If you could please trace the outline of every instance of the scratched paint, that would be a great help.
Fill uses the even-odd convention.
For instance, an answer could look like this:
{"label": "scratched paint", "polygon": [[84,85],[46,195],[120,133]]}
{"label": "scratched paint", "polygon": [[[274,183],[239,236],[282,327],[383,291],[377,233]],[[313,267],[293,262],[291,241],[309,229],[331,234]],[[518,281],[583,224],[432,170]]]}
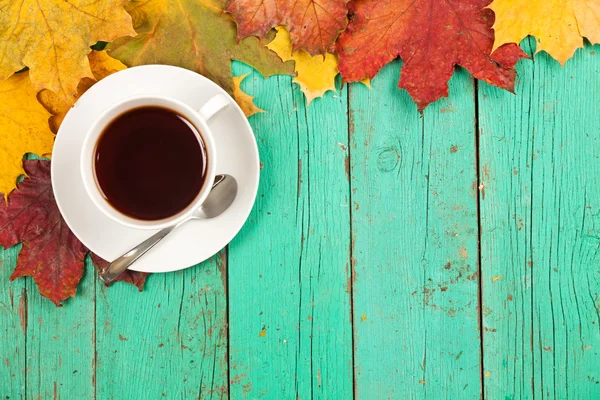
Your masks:
{"label": "scratched paint", "polygon": [[[517,97],[482,84],[479,99],[481,142],[481,164],[487,166],[486,197],[481,199],[482,232],[483,292],[484,303],[495,311],[484,318],[484,326],[494,328],[494,332],[484,332],[484,368],[492,374],[485,380],[486,399],[521,398],[591,399],[600,397],[600,315],[594,304],[600,293],[600,181],[597,174],[600,169],[600,116],[597,99],[600,88],[597,72],[600,67],[600,58],[589,53],[600,48],[596,46],[578,52],[563,68],[544,53],[536,54],[534,62],[520,62],[518,66]],[[525,40],[524,46],[532,55],[533,40]]]}
{"label": "scratched paint", "polygon": [[24,394],[25,384],[25,351],[27,336],[23,329],[24,324],[26,328],[26,323],[21,316],[24,312],[18,313],[25,301],[22,297],[26,295],[25,280],[18,280],[9,284],[9,278],[17,262],[17,256],[21,246],[17,246],[4,251],[0,245],[0,344],[0,381],[0,393],[2,397],[8,396],[12,399],[17,399]]}
{"label": "scratched paint", "polygon": [[[257,398],[478,398],[482,389],[486,399],[535,398],[600,398],[600,254],[600,158],[598,101],[600,59],[592,54],[599,47],[582,50],[563,69],[542,53],[532,62],[520,61],[517,96],[480,84],[475,88],[469,76],[461,70],[450,80],[450,97],[431,106],[420,116],[405,93],[397,90],[398,65],[387,66],[373,81],[373,90],[355,84],[316,100],[309,110],[288,77],[260,78],[255,72],[244,81],[245,88],[268,113],[252,117],[261,153],[261,185],[259,197],[248,223],[226,251],[204,264],[182,272],[150,276],[144,293],[120,282],[107,290],[97,279],[90,265],[75,299],[58,308],[40,296],[31,278],[8,282],[21,246],[0,252],[0,395],[12,398],[139,398],[141,389],[148,398],[252,399]],[[481,231],[481,277],[478,269],[477,222]],[[250,67],[235,63],[236,75],[251,71]],[[480,363],[482,334],[484,365]],[[477,221],[477,198],[482,218]],[[480,150],[477,164],[476,131]]]}
{"label": "scratched paint", "polygon": [[[230,245],[230,363],[236,366],[235,373],[246,375],[231,386],[231,397],[236,398],[301,398],[346,399],[352,397],[352,336],[349,283],[350,245],[349,152],[348,145],[347,88],[313,101],[308,109],[300,92],[292,85],[290,77],[275,77],[265,81],[256,73],[244,80],[247,90],[254,95],[259,106],[268,112],[252,117],[252,123],[264,165],[257,200],[248,223]],[[250,383],[251,391],[243,388]]]}
{"label": "scratched paint", "polygon": [[58,308],[45,298],[41,297],[35,283],[30,278],[26,278],[27,302],[27,367],[25,372],[27,393],[26,398],[59,398],[64,399],[75,396],[90,400],[94,397],[95,389],[93,385],[94,371],[93,365],[95,353],[93,340],[95,327],[95,290],[98,283],[88,258],[87,263],[88,272],[84,276],[78,287],[76,301],[69,300],[63,307]]}
{"label": "scratched paint", "polygon": [[[153,397],[219,399],[228,397],[228,382],[226,300],[224,282],[226,278],[226,263],[223,251],[206,262],[185,270],[167,274],[157,274],[149,276],[143,292],[138,293],[133,286],[118,283],[109,288],[99,287],[96,310],[97,320],[96,348],[97,354],[97,399],[118,398],[137,398],[141,390]],[[126,375],[121,371],[129,371]],[[116,372],[115,365],[120,369]]]}
{"label": "scratched paint", "polygon": [[478,327],[478,277],[476,193],[471,184],[477,180],[475,153],[473,83],[467,74],[459,72],[450,81],[450,97],[427,108],[421,117],[406,93],[397,91],[393,82],[397,81],[399,68],[393,64],[384,68],[372,82],[373,90],[356,85],[351,86],[351,121],[355,129],[351,136],[352,201],[360,205],[352,214],[356,282],[353,295],[355,321],[361,321],[361,315],[368,315],[368,323],[354,323],[356,388],[359,398],[478,398],[480,390],[480,347]]}

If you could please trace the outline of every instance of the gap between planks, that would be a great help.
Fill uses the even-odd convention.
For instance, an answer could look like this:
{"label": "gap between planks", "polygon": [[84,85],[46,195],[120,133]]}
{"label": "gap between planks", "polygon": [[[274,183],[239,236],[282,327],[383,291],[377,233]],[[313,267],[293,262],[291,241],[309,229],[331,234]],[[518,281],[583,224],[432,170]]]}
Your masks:
{"label": "gap between planks", "polygon": [[482,187],[481,174],[480,167],[481,169],[479,130],[479,87],[477,79],[473,78],[474,84],[474,98],[475,118],[474,122],[475,126],[474,134],[475,150],[475,158],[476,178],[477,182],[476,189],[476,205],[477,227],[477,259],[478,287],[478,318],[480,345],[480,398],[485,400],[484,344],[483,306],[482,262],[481,245],[482,234],[481,219],[481,201],[482,193],[480,193],[480,187]]}

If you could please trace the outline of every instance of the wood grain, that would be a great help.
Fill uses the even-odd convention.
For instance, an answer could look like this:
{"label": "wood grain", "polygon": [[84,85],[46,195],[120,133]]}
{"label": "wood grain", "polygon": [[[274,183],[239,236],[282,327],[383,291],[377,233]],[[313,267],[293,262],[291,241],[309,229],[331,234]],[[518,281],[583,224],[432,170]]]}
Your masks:
{"label": "wood grain", "polygon": [[[596,45],[580,52],[562,68],[544,53],[536,55],[534,62],[519,62],[519,79],[514,96],[483,85],[479,94],[479,117],[481,133],[481,175],[485,190],[485,198],[481,193],[483,284],[483,299],[488,311],[484,315],[484,351],[486,374],[486,398],[554,398],[591,399],[600,397],[600,267],[600,130],[600,117],[598,104],[600,59],[592,54],[600,50]],[[524,45],[532,54],[532,40]]]}
{"label": "wood grain", "polygon": [[[253,72],[241,85],[267,113],[251,117],[263,165],[258,198],[248,222],[226,250],[201,265],[179,272],[149,276],[144,292],[120,282],[107,289],[99,282],[90,264],[76,296],[59,309],[42,297],[29,277],[9,282],[20,246],[0,252],[0,397],[14,399],[60,398],[69,399],[171,398],[176,399],[299,399],[473,398],[506,399],[561,398],[600,399],[600,116],[597,96],[600,91],[598,45],[578,52],[563,68],[544,54],[518,64],[517,96],[478,83],[460,68],[450,82],[450,97],[433,104],[420,115],[406,93],[397,89],[399,62],[386,66],[372,82],[372,89],[356,83],[314,101],[309,108],[289,76],[264,79],[245,64],[233,63],[234,75]],[[524,45],[532,54],[533,40]]]}
{"label": "wood grain", "polygon": [[[347,94],[345,89],[338,94],[331,92],[322,99],[316,99],[307,110],[304,98],[289,77],[275,77],[265,81],[255,73],[244,81],[243,89],[257,96],[257,105],[268,112],[253,117],[252,123],[257,140],[263,166],[257,202],[245,227],[230,245],[229,267],[231,394],[233,398],[267,398],[306,399],[311,398],[344,399],[352,397],[352,337],[349,287],[350,263],[349,184],[345,168],[348,151]],[[238,69],[236,75],[247,71]]]}
{"label": "wood grain", "polygon": [[95,393],[93,368],[95,351],[94,346],[95,310],[95,289],[97,280],[88,260],[88,267],[78,287],[76,301],[67,301],[67,305],[59,308],[45,298],[41,297],[33,280],[27,278],[26,287],[28,295],[27,331],[26,398],[65,398],[76,396],[85,399],[93,398]]}
{"label": "wood grain", "polygon": [[98,399],[143,398],[167,398],[186,399],[190,398],[217,399],[227,398],[228,392],[227,375],[227,317],[225,292],[223,276],[225,269],[225,254],[221,253],[210,260],[186,270],[165,274],[155,274],[148,277],[144,291],[140,294],[135,287],[120,282],[109,288],[102,286],[98,288],[96,316],[96,382]]}
{"label": "wood grain", "polygon": [[372,82],[372,90],[358,84],[351,87],[351,161],[354,309],[356,398],[477,398],[480,392],[480,351],[478,321],[478,275],[475,148],[474,123],[474,91],[472,79],[462,70],[457,72],[450,83],[450,97],[428,107],[421,117],[406,93],[398,91],[396,87],[400,65],[396,62],[385,67]]}
{"label": "wood grain", "polygon": [[0,245],[0,290],[0,395],[12,399],[19,399],[25,393],[26,379],[26,356],[28,300],[25,280],[21,279],[9,284],[9,278],[15,267],[21,246],[18,245],[4,251]]}

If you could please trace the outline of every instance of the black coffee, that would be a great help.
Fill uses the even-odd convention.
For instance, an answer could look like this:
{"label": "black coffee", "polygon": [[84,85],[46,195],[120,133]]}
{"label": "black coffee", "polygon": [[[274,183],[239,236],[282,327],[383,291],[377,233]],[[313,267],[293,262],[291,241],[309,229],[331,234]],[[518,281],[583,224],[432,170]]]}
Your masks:
{"label": "black coffee", "polygon": [[207,166],[207,156],[205,146],[198,141],[198,137],[202,138],[197,129],[183,117],[171,110],[159,107],[140,107],[126,112],[116,117],[103,131],[97,143],[94,158],[94,165],[97,182],[105,198],[115,209],[128,216],[142,220],[158,220],[172,216],[183,210],[196,198],[204,183]]}

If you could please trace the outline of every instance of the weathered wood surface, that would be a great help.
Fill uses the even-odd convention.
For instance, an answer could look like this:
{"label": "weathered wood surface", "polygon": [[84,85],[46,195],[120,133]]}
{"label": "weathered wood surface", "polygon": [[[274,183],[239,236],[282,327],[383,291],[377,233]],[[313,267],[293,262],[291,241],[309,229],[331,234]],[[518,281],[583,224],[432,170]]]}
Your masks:
{"label": "weathered wood surface", "polygon": [[256,95],[258,106],[270,111],[252,118],[263,166],[257,203],[244,230],[229,246],[229,280],[230,372],[232,397],[301,398],[350,398],[352,394],[352,343],[350,267],[350,197],[347,171],[348,148],[347,89],[335,95],[329,94],[326,101],[315,101],[307,111],[301,93],[292,87],[289,77],[277,77],[267,80],[256,77],[246,89]]}
{"label": "weathered wood surface", "polygon": [[481,194],[481,246],[484,316],[484,357],[486,398],[515,398],[600,399],[600,107],[598,103],[600,58],[591,54],[598,51],[598,46],[577,52],[573,60],[567,62],[564,69],[544,54],[537,55],[534,62],[519,63],[520,78],[517,87],[518,96],[511,96],[483,84],[479,93],[480,156]]}
{"label": "weathered wood surface", "polygon": [[353,256],[353,299],[356,395],[360,398],[476,398],[480,391],[480,348],[478,324],[478,297],[477,214],[474,89],[472,80],[463,70],[453,76],[450,96],[427,109],[422,116],[414,111],[414,105],[406,93],[399,94],[393,83],[399,78],[400,62],[385,67],[372,82],[373,91],[361,85],[351,87],[351,164]]}
{"label": "weathered wood surface", "polygon": [[[382,399],[391,398],[588,399],[600,397],[600,120],[597,97],[600,89],[598,48],[589,47],[562,67],[541,53],[533,62],[520,61],[517,97],[474,81],[460,69],[450,81],[450,98],[439,101],[420,115],[406,93],[396,90],[400,62],[389,65],[373,80],[371,90],[360,84],[347,86],[306,108],[301,94],[289,77],[263,78],[254,71],[242,84],[267,113],[251,117],[263,163],[258,199],[246,226],[227,248],[204,264],[177,273],[149,276],[145,292],[119,282],[109,289],[100,284],[90,264],[76,296],[59,308],[40,297],[32,279],[8,280],[17,259],[19,246],[0,253],[0,396],[12,399],[159,399],[258,399]],[[252,69],[234,62],[236,76]]]}

